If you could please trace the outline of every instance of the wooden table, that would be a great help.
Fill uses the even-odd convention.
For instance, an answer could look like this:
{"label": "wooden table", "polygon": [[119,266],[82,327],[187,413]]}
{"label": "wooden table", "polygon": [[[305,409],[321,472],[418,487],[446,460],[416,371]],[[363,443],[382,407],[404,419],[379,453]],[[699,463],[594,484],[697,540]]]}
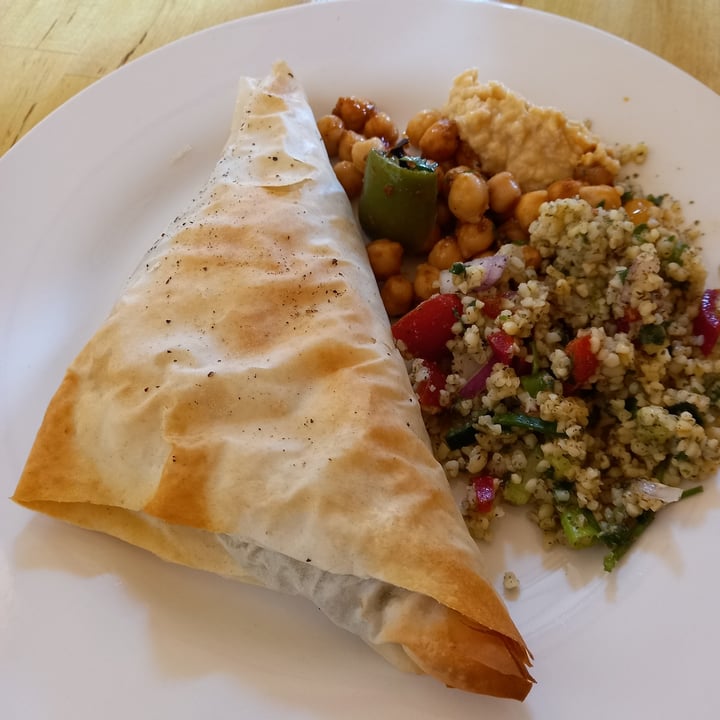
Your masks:
{"label": "wooden table", "polygon": [[[93,0],[43,0],[0,0],[0,156],[41,119],[80,90],[125,63],[149,51],[195,31],[242,16],[311,1],[307,0]],[[683,69],[714,90],[720,93],[720,0],[517,0],[515,4],[563,15],[611,32],[651,51]]]}

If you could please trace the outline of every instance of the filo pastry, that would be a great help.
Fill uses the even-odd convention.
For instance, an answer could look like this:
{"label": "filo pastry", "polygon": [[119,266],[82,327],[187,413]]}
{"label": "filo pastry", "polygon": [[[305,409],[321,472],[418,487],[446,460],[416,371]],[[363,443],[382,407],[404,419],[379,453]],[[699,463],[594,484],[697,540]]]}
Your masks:
{"label": "filo pastry", "polygon": [[119,538],[174,562],[308,598],[339,626],[355,633],[397,667],[431,675],[451,687],[522,700],[530,690],[529,653],[502,601],[484,577],[480,551],[468,533],[439,463],[435,460],[402,359],[394,347],[390,328],[350,205],[333,172],[301,86],[285,63],[277,63],[266,80],[243,79],[230,137],[207,185],[153,246],[131,278],[107,319],[69,367],[45,414],[13,499],[26,507]]}

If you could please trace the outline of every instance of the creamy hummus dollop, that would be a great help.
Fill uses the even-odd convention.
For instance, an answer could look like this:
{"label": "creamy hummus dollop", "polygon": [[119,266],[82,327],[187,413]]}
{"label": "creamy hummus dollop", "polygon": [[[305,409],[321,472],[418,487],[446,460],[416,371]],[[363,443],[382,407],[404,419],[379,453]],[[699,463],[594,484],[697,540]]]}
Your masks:
{"label": "creamy hummus dollop", "polygon": [[488,176],[506,170],[512,172],[524,192],[546,187],[556,180],[573,176],[579,167],[602,166],[614,176],[619,170],[620,164],[613,154],[585,124],[570,120],[561,112],[553,108],[533,105],[498,82],[479,83],[477,68],[467,70],[455,78],[444,113],[457,124],[460,137],[480,157],[482,172]]}

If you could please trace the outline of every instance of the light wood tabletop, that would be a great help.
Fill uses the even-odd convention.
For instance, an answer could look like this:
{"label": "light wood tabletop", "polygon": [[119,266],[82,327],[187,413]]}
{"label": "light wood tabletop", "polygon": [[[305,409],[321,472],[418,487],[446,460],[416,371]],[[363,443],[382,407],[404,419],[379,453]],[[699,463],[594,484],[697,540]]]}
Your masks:
{"label": "light wood tabletop", "polygon": [[[307,0],[122,0],[44,0],[0,0],[0,156],[40,120],[79,91],[115,69],[147,52],[193,32],[239,17],[311,1]],[[515,4],[569,17],[610,32],[653,52],[689,73],[716,92],[720,92],[720,0],[516,0]]]}

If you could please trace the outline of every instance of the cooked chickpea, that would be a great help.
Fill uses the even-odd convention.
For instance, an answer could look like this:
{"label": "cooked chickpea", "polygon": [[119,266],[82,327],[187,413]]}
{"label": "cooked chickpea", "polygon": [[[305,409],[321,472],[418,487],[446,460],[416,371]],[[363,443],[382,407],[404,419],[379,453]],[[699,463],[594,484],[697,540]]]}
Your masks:
{"label": "cooked chickpea", "polygon": [[363,129],[363,134],[367,137],[377,137],[382,139],[387,145],[392,146],[397,142],[399,135],[399,131],[388,114],[383,112],[377,112],[367,120]]}
{"label": "cooked chickpea", "polygon": [[428,237],[422,245],[419,251],[420,254],[427,255],[434,246],[444,235],[443,231],[438,222],[435,222]]}
{"label": "cooked chickpea", "polygon": [[440,270],[432,265],[426,263],[422,263],[417,266],[413,285],[415,296],[421,300],[427,299],[438,291],[438,283],[440,274]]}
{"label": "cooked chickpea", "polygon": [[325,145],[327,153],[331,157],[337,156],[338,151],[338,145],[341,137],[345,129],[343,122],[338,116],[332,114],[321,117],[317,122],[318,129]]}
{"label": "cooked chickpea", "polygon": [[352,162],[358,169],[362,173],[364,173],[368,155],[373,149],[382,150],[385,148],[384,142],[378,137],[372,137],[367,139],[357,141],[352,145],[351,152],[351,158]]}
{"label": "cooked chickpea", "polygon": [[460,221],[475,223],[479,222],[488,208],[489,198],[487,183],[480,175],[472,172],[459,173],[453,181],[448,194],[448,206],[453,215]]}
{"label": "cooked chickpea", "polygon": [[393,275],[386,280],[380,292],[383,303],[388,314],[392,317],[401,316],[408,312],[412,305],[414,297],[414,290],[413,285],[410,280],[401,275]]}
{"label": "cooked chickpea", "polygon": [[433,266],[441,270],[448,269],[454,262],[461,262],[463,258],[457,242],[453,237],[443,237],[433,246],[428,255],[428,263]]}
{"label": "cooked chickpea", "polygon": [[489,249],[492,245],[494,241],[494,225],[490,219],[484,217],[477,223],[458,223],[455,233],[458,246],[463,259],[469,259]]}
{"label": "cooked chickpea", "polygon": [[522,195],[515,206],[514,212],[514,216],[523,232],[527,232],[531,224],[539,215],[540,206],[548,200],[548,194],[546,190],[528,191]]}
{"label": "cooked chickpea", "polygon": [[612,185],[588,185],[580,188],[579,193],[579,197],[587,202],[594,207],[602,207],[607,210],[620,208],[622,204],[621,197],[617,190]]}
{"label": "cooked chickpea", "polygon": [[520,224],[514,216],[507,220],[497,227],[496,233],[499,243],[514,243],[521,244],[527,242],[527,232]]}
{"label": "cooked chickpea", "polygon": [[354,144],[360,141],[365,140],[364,136],[354,131],[345,129],[342,134],[338,143],[338,150],[337,155],[340,160],[347,161],[352,161],[352,148]]}
{"label": "cooked chickpea", "polygon": [[358,132],[362,131],[367,121],[375,112],[375,105],[368,100],[351,96],[338,98],[337,102],[331,114],[336,115],[341,118],[346,128],[353,131]]}
{"label": "cooked chickpea", "polygon": [[504,214],[511,211],[519,199],[522,194],[520,186],[511,172],[507,171],[502,171],[494,175],[488,179],[487,184],[489,196],[489,206],[492,211],[499,214]]}
{"label": "cooked chickpea", "polygon": [[573,178],[566,178],[552,182],[547,188],[548,196],[548,200],[553,200],[567,198],[573,198],[579,196],[580,188],[585,184],[578,180]]}
{"label": "cooked chickpea", "polygon": [[472,172],[471,168],[465,165],[454,165],[448,168],[444,168],[441,164],[438,168],[438,171],[442,173],[442,177],[438,180],[438,186],[443,196],[447,197],[454,180],[462,173]]}
{"label": "cooked chickpea", "polygon": [[412,145],[419,148],[421,138],[429,127],[442,118],[442,113],[438,110],[430,110],[426,109],[419,112],[408,122],[406,129],[406,134],[409,140]]}
{"label": "cooked chickpea", "polygon": [[401,272],[404,248],[400,243],[383,238],[371,241],[367,246],[367,251],[371,267],[375,276],[381,279],[388,278]]}
{"label": "cooked chickpea", "polygon": [[636,225],[647,223],[652,215],[653,203],[645,198],[632,198],[623,204],[623,206],[632,222]]}
{"label": "cooked chickpea", "polygon": [[454,159],[457,164],[464,165],[476,170],[480,170],[481,164],[480,159],[476,152],[465,141],[460,141]]}
{"label": "cooked chickpea", "polygon": [[338,161],[333,167],[336,177],[347,194],[348,198],[353,199],[359,197],[362,191],[363,183],[363,175],[351,161],[346,160],[342,161]]}
{"label": "cooked chickpea", "polygon": [[608,185],[614,182],[614,174],[606,168],[600,165],[589,165],[587,166],[579,166],[575,169],[574,178],[591,185]]}
{"label": "cooked chickpea", "polygon": [[539,251],[533,246],[527,244],[523,244],[521,249],[522,251],[522,256],[526,267],[530,267],[536,269],[540,267],[541,261],[541,256]]}
{"label": "cooked chickpea", "polygon": [[436,222],[440,227],[444,227],[449,225],[453,221],[453,217],[445,201],[439,200],[437,204]]}
{"label": "cooked chickpea", "polygon": [[435,161],[440,162],[450,159],[454,156],[458,148],[459,140],[456,124],[452,121],[446,118],[442,118],[431,125],[423,134],[419,142],[419,148],[422,152],[423,156]]}

